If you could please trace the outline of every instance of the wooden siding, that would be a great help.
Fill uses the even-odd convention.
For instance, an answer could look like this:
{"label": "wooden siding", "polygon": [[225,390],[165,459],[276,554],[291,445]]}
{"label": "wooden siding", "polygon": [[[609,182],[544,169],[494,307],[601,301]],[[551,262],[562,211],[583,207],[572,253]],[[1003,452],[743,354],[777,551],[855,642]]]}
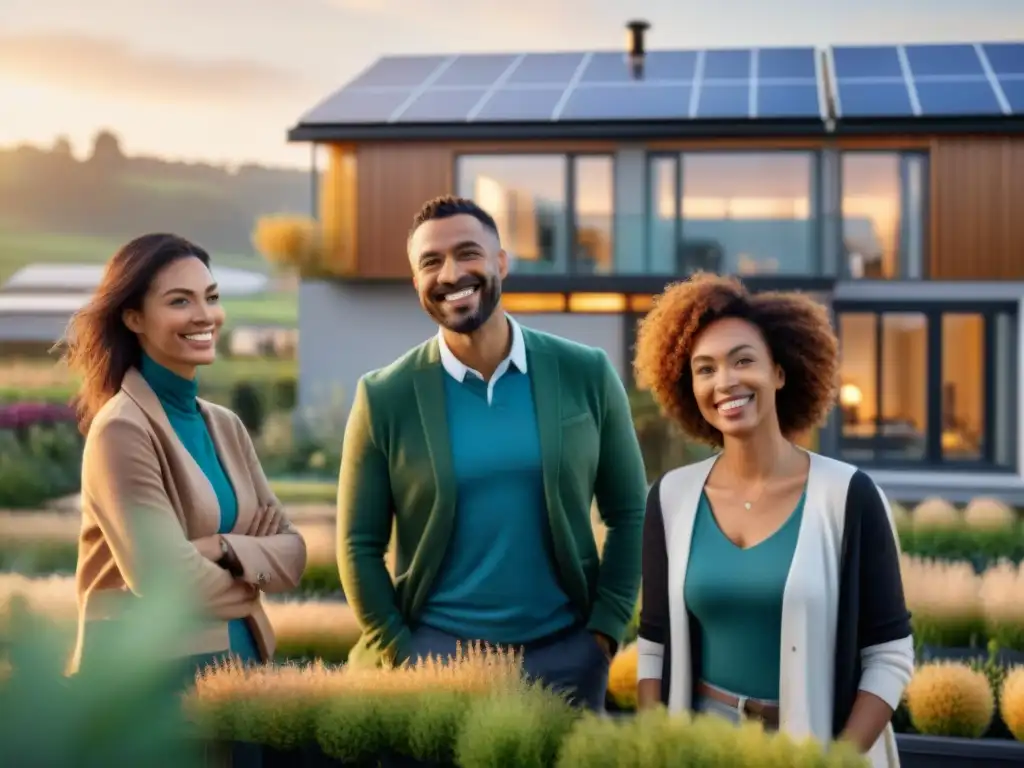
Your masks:
{"label": "wooden siding", "polygon": [[937,280],[1024,280],[1024,138],[937,138],[931,145],[931,203],[929,278]]}
{"label": "wooden siding", "polygon": [[358,250],[358,168],[355,148],[351,146],[333,145],[328,148],[327,166],[321,176],[319,202],[319,213],[323,233],[326,258],[323,266],[328,273],[340,276],[359,275],[357,258]]}
{"label": "wooden siding", "polygon": [[[1024,139],[968,137],[887,137],[837,137],[801,140],[781,139],[666,140],[647,143],[649,151],[813,149],[921,149],[930,151],[930,213],[927,263],[929,279],[943,280],[983,279],[991,280],[1024,279],[1024,214],[1013,212],[1024,198]],[[454,192],[454,166],[457,155],[517,152],[613,152],[620,144],[606,141],[529,141],[525,142],[478,142],[364,143],[340,153],[333,147],[331,167],[339,163],[345,170],[330,187],[349,206],[339,218],[347,223],[348,239],[335,246],[338,273],[374,279],[400,279],[410,276],[405,244],[411,219],[423,202],[437,195]],[[342,191],[355,189],[355,199]]]}

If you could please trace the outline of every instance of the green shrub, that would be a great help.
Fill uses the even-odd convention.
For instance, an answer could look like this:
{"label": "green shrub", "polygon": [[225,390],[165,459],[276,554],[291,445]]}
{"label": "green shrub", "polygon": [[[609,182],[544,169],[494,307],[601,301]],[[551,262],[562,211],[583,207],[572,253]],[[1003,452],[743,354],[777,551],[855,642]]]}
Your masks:
{"label": "green shrub", "polygon": [[78,491],[80,487],[81,462],[83,442],[75,427],[69,424],[38,425],[16,430],[0,430],[0,508],[17,509],[37,508],[46,502]]}
{"label": "green shrub", "polygon": [[259,434],[263,425],[265,407],[261,395],[253,385],[245,381],[239,381],[231,390],[231,407],[248,431],[255,436]]}
{"label": "green shrub", "polygon": [[556,768],[674,768],[681,765],[732,768],[843,768],[867,765],[867,761],[848,745],[835,744],[826,749],[810,739],[799,743],[783,734],[766,733],[759,724],[746,723],[738,727],[721,718],[710,716],[669,716],[663,707],[641,713],[634,717],[611,721],[588,714],[578,722],[562,746]]}
{"label": "green shrub", "polygon": [[690,464],[712,455],[712,448],[694,442],[682,434],[675,425],[661,413],[659,408],[648,392],[635,390],[629,394],[634,425],[649,480],[652,481],[669,470],[681,466]]}
{"label": "green shrub", "polygon": [[905,553],[924,558],[955,561],[959,560],[972,562],[982,567],[1003,558],[1018,563],[1024,560],[1024,524],[1018,523],[1006,529],[988,529],[972,527],[962,523],[946,528],[937,527],[923,528],[904,523],[899,526],[900,547]]}
{"label": "green shrub", "polygon": [[469,711],[460,733],[456,747],[456,760],[460,768],[544,768],[555,765],[560,747],[578,716],[578,711],[570,708],[564,699],[538,686],[531,686],[513,695],[496,695],[474,705]]}

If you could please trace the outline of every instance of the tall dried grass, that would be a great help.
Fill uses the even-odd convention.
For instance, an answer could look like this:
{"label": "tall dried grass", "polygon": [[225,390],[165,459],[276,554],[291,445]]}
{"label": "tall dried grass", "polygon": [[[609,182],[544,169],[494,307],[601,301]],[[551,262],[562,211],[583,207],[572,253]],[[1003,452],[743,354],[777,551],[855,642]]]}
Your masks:
{"label": "tall dried grass", "polygon": [[77,542],[81,525],[80,515],[54,512],[35,511],[26,513],[8,512],[0,512],[0,539],[6,545],[12,542],[16,542],[34,545],[41,544],[65,544]]}
{"label": "tall dried grass", "polygon": [[[279,645],[316,645],[318,638],[337,641],[357,638],[360,628],[351,609],[346,603],[337,601],[300,600],[290,601],[264,600],[263,604],[277,636]],[[13,573],[0,573],[0,617],[5,615],[11,604],[20,597],[24,599],[28,608],[60,623],[72,623],[77,620],[77,606],[74,578],[69,576],[55,576],[32,578]]]}
{"label": "tall dried grass", "polygon": [[981,609],[979,602],[980,579],[969,563],[927,560],[911,556],[901,555],[901,569],[906,602],[911,612],[925,614],[939,618],[960,618],[966,616],[980,616]]}
{"label": "tall dried grass", "polygon": [[331,667],[318,662],[306,665],[287,664],[274,667],[246,666],[228,662],[211,667],[199,676],[193,696],[198,705],[270,696],[279,699],[329,698],[369,692],[382,695],[442,691],[465,693],[485,693],[511,689],[522,683],[521,658],[514,651],[474,644],[459,649],[456,659],[442,661],[431,658],[410,666],[374,668],[359,666]]}
{"label": "tall dried grass", "polygon": [[968,527],[984,530],[1000,530],[1012,527],[1017,521],[1017,514],[1013,509],[999,499],[986,497],[976,497],[969,502],[963,513],[964,521]]}

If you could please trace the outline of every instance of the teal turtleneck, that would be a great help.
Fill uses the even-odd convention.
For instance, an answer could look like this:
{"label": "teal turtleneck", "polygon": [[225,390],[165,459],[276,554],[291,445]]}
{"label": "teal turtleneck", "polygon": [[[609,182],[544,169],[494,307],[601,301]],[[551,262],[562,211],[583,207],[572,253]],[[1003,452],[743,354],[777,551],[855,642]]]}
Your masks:
{"label": "teal turtleneck", "polygon": [[[238,516],[237,498],[230,480],[220,460],[213,440],[197,402],[198,381],[182,378],[143,353],[140,368],[141,374],[157,396],[176,435],[208,479],[216,495],[220,510],[219,534],[230,533],[234,527]],[[260,655],[252,633],[244,619],[237,619],[229,622],[230,652],[244,661],[260,661]]]}

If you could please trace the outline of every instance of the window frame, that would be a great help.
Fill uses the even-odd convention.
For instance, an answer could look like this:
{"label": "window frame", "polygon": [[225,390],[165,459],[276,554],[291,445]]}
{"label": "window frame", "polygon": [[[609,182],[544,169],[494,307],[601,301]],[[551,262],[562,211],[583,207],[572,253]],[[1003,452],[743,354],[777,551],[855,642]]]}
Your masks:
{"label": "window frame", "polygon": [[[645,274],[654,274],[651,270],[652,258],[651,225],[654,201],[652,188],[655,162],[666,159],[672,160],[674,172],[674,241],[678,248],[685,230],[685,218],[682,213],[682,204],[685,187],[685,156],[716,155],[745,156],[778,155],[790,155],[807,157],[810,161],[810,166],[808,198],[810,211],[809,220],[812,248],[810,255],[811,267],[807,273],[794,273],[784,272],[774,276],[783,279],[795,277],[825,275],[825,254],[821,244],[825,242],[825,213],[827,206],[824,172],[824,148],[811,146],[787,148],[750,146],[743,148],[718,148],[710,147],[695,149],[661,150],[648,152],[644,171],[645,177],[645,220],[643,245]],[[676,270],[672,274],[683,277],[682,271]]]}
{"label": "window frame", "polygon": [[[837,278],[845,281],[868,282],[892,282],[902,280],[927,280],[930,276],[930,259],[931,192],[932,188],[930,150],[926,148],[894,148],[865,146],[838,149],[836,192],[837,197],[835,209],[840,223],[834,232],[835,242],[829,244],[838,256]],[[845,167],[844,158],[858,155],[888,155],[896,158],[898,162],[899,194],[898,272],[893,278],[852,278],[849,268],[849,262],[845,255]],[[909,217],[908,182],[909,164],[912,159],[922,164],[922,201],[919,224],[921,232],[920,259],[917,276],[911,276],[907,237]]]}
{"label": "window frame", "polygon": [[[575,256],[575,248],[578,227],[576,205],[577,173],[576,158],[606,158],[611,164],[612,201],[611,222],[611,249],[613,264],[616,251],[617,223],[615,200],[617,187],[617,167],[614,150],[527,151],[512,148],[483,152],[455,152],[452,159],[452,186],[456,195],[468,197],[459,187],[461,161],[468,158],[507,157],[513,156],[534,158],[539,157],[563,159],[565,166],[565,177],[563,181],[565,241],[558,246],[566,254],[565,269],[555,270],[546,274],[530,275],[544,278],[572,276],[577,274],[590,275],[595,273],[578,270]],[[613,278],[618,274],[614,271],[601,277]],[[517,273],[512,269],[510,275]]]}
{"label": "window frame", "polygon": [[[882,339],[884,335],[884,314],[918,314],[924,316],[927,350],[925,371],[926,415],[926,439],[924,456],[920,459],[893,459],[858,461],[859,465],[869,468],[891,470],[940,469],[960,472],[981,471],[1010,475],[1017,474],[1019,422],[1018,398],[1011,398],[1008,415],[1012,437],[1010,454],[1005,464],[996,463],[994,436],[998,410],[995,354],[991,354],[996,344],[996,320],[1002,314],[1010,317],[1011,339],[1008,346],[1012,359],[1007,361],[1012,379],[1011,392],[1017,392],[1019,385],[1019,303],[1011,301],[988,302],[980,305],[946,301],[883,301],[837,300],[832,303],[833,322],[841,345],[841,317],[845,314],[873,315],[875,319],[874,363],[876,382],[883,378],[884,353]],[[985,345],[982,370],[984,399],[982,451],[979,459],[945,459],[942,449],[942,430],[936,427],[942,423],[943,354],[943,317],[949,315],[965,315],[982,316]],[[838,424],[836,455],[844,461],[842,427]],[[875,410],[880,413],[882,387],[875,385]]]}

